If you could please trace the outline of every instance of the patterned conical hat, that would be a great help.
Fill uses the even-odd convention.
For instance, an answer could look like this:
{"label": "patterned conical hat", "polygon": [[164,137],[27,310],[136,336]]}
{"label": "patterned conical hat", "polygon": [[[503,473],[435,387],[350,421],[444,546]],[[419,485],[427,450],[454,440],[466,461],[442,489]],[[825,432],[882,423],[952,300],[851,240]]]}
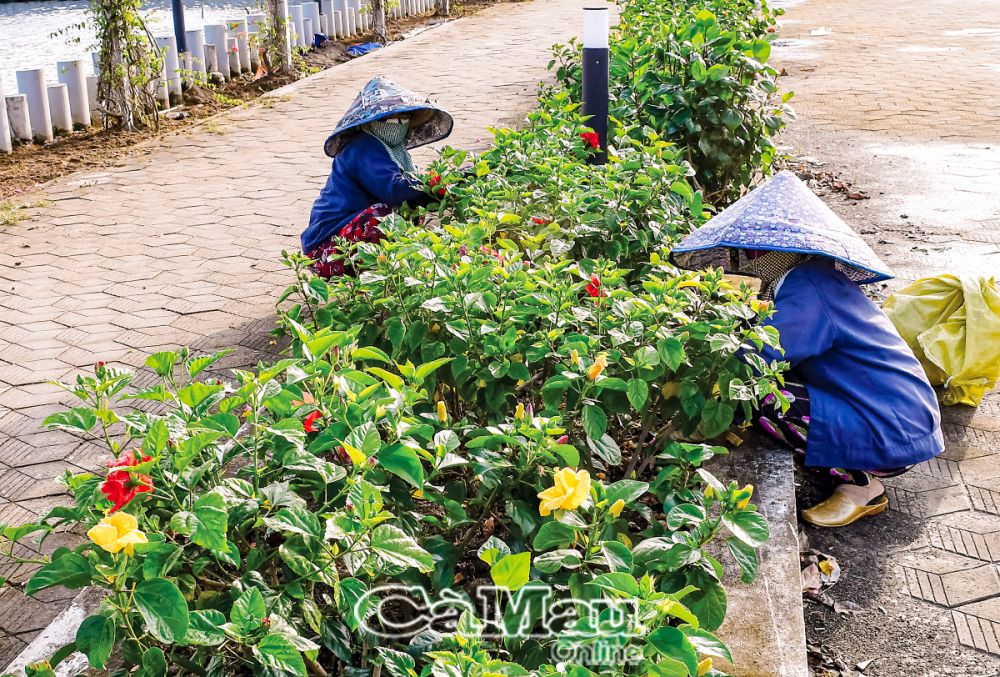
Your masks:
{"label": "patterned conical hat", "polygon": [[893,278],[891,270],[859,236],[800,180],[792,172],[785,170],[758,187],[693,232],[672,250],[671,257],[675,264],[686,269],[721,267],[727,272],[734,272],[732,249],[785,251],[827,257],[835,260],[837,268],[857,284],[866,284]]}
{"label": "patterned conical hat", "polygon": [[407,148],[415,148],[447,137],[453,129],[453,118],[446,110],[413,92],[398,86],[386,78],[379,76],[370,80],[356,98],[324,145],[324,152],[331,157],[336,156],[353,133],[367,123],[405,113],[412,114],[409,132],[406,143]]}

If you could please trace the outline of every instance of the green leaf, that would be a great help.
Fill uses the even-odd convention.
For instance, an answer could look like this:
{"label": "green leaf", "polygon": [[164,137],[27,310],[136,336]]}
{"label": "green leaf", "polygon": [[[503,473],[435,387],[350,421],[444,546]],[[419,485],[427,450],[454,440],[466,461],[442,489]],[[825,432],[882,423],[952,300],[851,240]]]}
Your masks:
{"label": "green leaf", "polygon": [[53,413],[45,418],[41,424],[45,427],[50,427],[64,429],[70,431],[88,433],[96,424],[98,419],[96,414],[90,407],[78,407],[65,411]]}
{"label": "green leaf", "polygon": [[425,573],[433,570],[434,565],[432,556],[427,551],[420,547],[414,539],[397,527],[390,525],[382,524],[375,528],[371,537],[371,546],[381,559],[390,564],[405,567],[414,567]]}
{"label": "green leaf", "polygon": [[337,606],[344,621],[352,631],[356,631],[370,612],[375,606],[378,600],[375,596],[371,595],[365,583],[355,578],[346,578],[340,581],[338,589]]}
{"label": "green leaf", "polygon": [[185,642],[190,645],[209,646],[216,646],[223,643],[226,637],[222,627],[226,622],[223,612],[213,609],[191,611],[189,616],[190,622],[188,631],[185,637]]}
{"label": "green leaf", "polygon": [[691,675],[697,675],[698,655],[694,647],[688,640],[684,633],[675,627],[665,626],[657,629],[648,636],[647,643],[663,655],[684,664]]}
{"label": "green leaf", "polygon": [[145,364],[154,370],[159,377],[164,378],[172,374],[174,367],[180,358],[179,353],[172,351],[162,351],[149,356],[145,361]]}
{"label": "green leaf", "polygon": [[[186,520],[186,526],[190,531],[190,538],[196,544],[206,548],[215,553],[225,553],[227,549],[228,514],[223,498],[218,494],[213,492],[204,495],[195,504],[193,513],[185,513]],[[171,526],[175,526],[172,518]],[[175,518],[182,514],[178,513]]]}
{"label": "green leaf", "polygon": [[379,659],[383,667],[390,677],[411,677],[411,672],[415,666],[415,662],[413,658],[405,653],[384,647],[376,647],[379,654]]}
{"label": "green leaf", "polygon": [[150,647],[143,652],[141,662],[141,677],[162,677],[166,675],[167,667],[166,658],[164,652],[158,647]]}
{"label": "green leaf", "polygon": [[649,490],[649,483],[634,480],[624,479],[615,482],[609,485],[605,489],[606,500],[613,505],[616,501],[621,500],[628,504],[632,503],[640,498]]}
{"label": "green leaf", "polygon": [[271,529],[284,533],[295,533],[322,540],[324,536],[324,528],[319,519],[314,512],[301,507],[287,507],[281,509],[272,517],[264,518],[265,524]]}
{"label": "green leaf", "polygon": [[610,435],[606,434],[599,438],[592,438],[588,436],[587,441],[588,447],[599,457],[608,464],[612,466],[616,466],[620,464],[622,459],[620,449],[618,445]]}
{"label": "green leaf", "polygon": [[77,649],[86,655],[91,668],[103,669],[111,655],[115,641],[115,624],[107,617],[103,615],[93,615],[86,618],[79,627],[76,634],[76,641]]}
{"label": "green leaf", "polygon": [[531,552],[524,552],[504,557],[491,567],[490,572],[491,578],[497,586],[502,587],[514,592],[525,586],[530,580]]}
{"label": "green leaf", "polygon": [[734,417],[734,409],[730,404],[714,400],[710,400],[705,403],[701,418],[702,424],[702,432],[705,438],[712,438],[722,434],[731,427]]}
{"label": "green leaf", "polygon": [[193,358],[187,362],[187,370],[190,377],[194,378],[205,369],[221,359],[235,352],[235,349],[226,349],[210,355],[206,355]]}
{"label": "green leaf", "polygon": [[691,503],[682,503],[673,507],[667,515],[667,526],[670,530],[677,531],[688,525],[698,525],[706,518],[706,514],[705,510],[702,506]]}
{"label": "green leaf", "polygon": [[770,537],[769,526],[766,520],[760,513],[743,510],[728,518],[724,516],[722,522],[736,537],[748,545],[754,547],[761,547]]}
{"label": "green leaf", "polygon": [[759,566],[757,552],[753,547],[734,537],[726,538],[726,543],[733,557],[741,571],[741,581],[748,584],[753,582],[757,576]]}
{"label": "green leaf", "polygon": [[158,456],[166,447],[169,440],[169,432],[166,423],[163,419],[158,419],[150,425],[143,442],[142,447],[144,453],[153,456]]}
{"label": "green leaf", "polygon": [[634,577],[630,574],[622,572],[613,572],[599,575],[590,581],[590,584],[599,587],[604,590],[610,591],[629,598],[635,598],[640,596],[639,586]]}
{"label": "green leaf", "polygon": [[600,440],[605,434],[607,430],[607,417],[603,409],[598,405],[588,405],[584,407],[582,414],[582,422],[584,430],[589,438],[593,440]]}
{"label": "green leaf", "polygon": [[545,523],[540,527],[533,540],[532,545],[532,550],[541,551],[557,546],[571,544],[575,541],[576,530],[568,525],[558,521],[553,520]]}
{"label": "green leaf", "polygon": [[379,452],[378,459],[380,465],[390,472],[398,476],[418,489],[423,488],[425,480],[424,468],[416,451],[411,447],[396,443]]}
{"label": "green leaf", "polygon": [[183,640],[189,624],[189,615],[187,603],[177,586],[167,579],[154,579],[139,583],[135,588],[133,598],[136,607],[143,618],[150,633],[159,640],[168,644]]}
{"label": "green leaf", "polygon": [[725,643],[718,638],[712,633],[702,629],[688,625],[682,625],[680,629],[685,635],[701,656],[702,655],[721,658],[731,663],[734,662],[731,653]]}
{"label": "green leaf", "polygon": [[88,561],[79,554],[72,552],[65,552],[62,556],[43,566],[31,577],[25,587],[24,593],[29,596],[46,589],[56,586],[62,586],[68,589],[77,589],[85,586],[91,582],[92,570]]}
{"label": "green leaf", "polygon": [[352,358],[357,361],[366,360],[373,360],[388,364],[394,364],[393,359],[383,351],[373,346],[367,346],[355,349],[352,353]]}
{"label": "green leaf", "polygon": [[299,651],[290,640],[283,636],[275,633],[269,633],[252,650],[263,665],[279,672],[288,672],[302,676],[307,675],[305,663]]}
{"label": "green leaf", "polygon": [[633,566],[633,558],[632,553],[628,546],[618,541],[606,541],[601,544],[601,552],[608,567],[613,572],[618,572],[631,573]]}
{"label": "green leaf", "polygon": [[263,596],[258,588],[253,587],[244,591],[234,603],[230,613],[230,619],[232,623],[241,633],[245,635],[255,630],[261,626],[263,619],[268,616],[266,606]]}
{"label": "green leaf", "polygon": [[675,337],[667,337],[660,341],[657,347],[657,351],[663,364],[664,364],[672,371],[676,371],[686,358],[684,343],[679,339]]}
{"label": "green leaf", "polygon": [[629,400],[635,410],[641,411],[648,399],[649,393],[649,387],[647,382],[641,379],[633,378],[626,383],[626,393]]}

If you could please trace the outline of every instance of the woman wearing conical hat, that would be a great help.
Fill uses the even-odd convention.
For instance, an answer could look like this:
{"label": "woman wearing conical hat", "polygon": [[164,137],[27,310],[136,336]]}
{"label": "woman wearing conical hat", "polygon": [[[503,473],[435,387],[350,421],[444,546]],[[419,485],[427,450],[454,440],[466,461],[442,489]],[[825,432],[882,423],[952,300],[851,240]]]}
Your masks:
{"label": "woman wearing conical hat", "polygon": [[785,360],[792,366],[785,379],[791,407],[782,413],[775,402],[765,402],[753,423],[779,443],[805,453],[806,465],[826,467],[842,481],[829,498],[801,513],[806,522],[834,528],[883,511],[889,505],[880,477],[893,476],[944,451],[938,402],[919,362],[885,315],[862,292],[858,286],[893,277],[878,255],[791,172],[781,172],[692,233],[671,254],[680,267],[697,269],[714,266],[761,279],[761,297],[773,300],[774,312],[769,322],[778,329],[783,352],[766,348],[761,353],[768,360]]}
{"label": "woman wearing conical hat", "polygon": [[408,150],[445,138],[452,132],[453,120],[449,113],[427,99],[400,87],[382,77],[376,77],[367,83],[325,143],[324,150],[333,159],[330,176],[313,205],[308,226],[301,236],[302,251],[313,260],[316,273],[327,278],[345,273],[345,265],[337,244],[362,241],[377,242],[384,236],[378,226],[380,219],[403,204],[420,205],[432,199],[412,176],[415,168]]}

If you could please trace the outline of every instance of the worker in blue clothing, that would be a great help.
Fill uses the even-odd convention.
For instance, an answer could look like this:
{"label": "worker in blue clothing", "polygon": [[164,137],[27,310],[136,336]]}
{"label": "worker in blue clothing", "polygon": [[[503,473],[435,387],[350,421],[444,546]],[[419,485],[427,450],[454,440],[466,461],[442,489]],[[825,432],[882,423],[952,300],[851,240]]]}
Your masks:
{"label": "worker in blue clothing", "polygon": [[448,137],[453,127],[453,118],[448,112],[428,100],[400,87],[383,77],[376,77],[368,82],[325,143],[324,150],[333,160],[330,175],[313,206],[308,226],[301,236],[302,251],[314,261],[313,268],[317,274],[327,278],[344,274],[349,269],[339,248],[350,242],[377,242],[384,236],[379,226],[380,219],[405,203],[415,206],[429,202],[432,198],[414,177],[414,165],[408,150]]}
{"label": "worker in blue clothing", "polygon": [[885,510],[889,503],[880,477],[894,476],[944,451],[938,400],[919,362],[886,316],[864,294],[858,285],[889,279],[893,275],[872,250],[791,172],[784,171],[742,198],[686,238],[671,254],[675,263],[684,268],[721,267],[725,270],[761,279],[760,298],[773,300],[774,312],[768,323],[778,329],[782,351],[766,348],[760,351],[766,360],[783,360],[791,364],[783,390],[791,405],[783,412],[774,398],[763,403],[752,423],[778,442],[804,454],[806,465],[826,467],[841,481],[829,498],[801,513],[806,522],[825,527],[843,526]]}

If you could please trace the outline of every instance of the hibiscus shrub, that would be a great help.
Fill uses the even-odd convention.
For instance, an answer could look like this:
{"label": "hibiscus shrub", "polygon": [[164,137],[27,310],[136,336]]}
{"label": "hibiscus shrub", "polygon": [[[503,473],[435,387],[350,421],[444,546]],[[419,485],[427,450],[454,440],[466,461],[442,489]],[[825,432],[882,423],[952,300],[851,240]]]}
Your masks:
{"label": "hibiscus shrub", "polygon": [[[661,127],[626,107],[612,126],[613,147],[606,166],[589,165],[595,145],[571,85],[546,90],[523,130],[496,130],[493,148],[477,156],[447,148],[424,179],[436,202],[382,219],[386,239],[344,244],[345,264],[358,275],[324,280],[313,275],[305,256],[283,255],[295,278],[278,300],[277,335],[287,342],[287,359],[233,371],[230,380],[205,379],[203,371],[226,354],[156,353],[146,361],[160,381],[137,388],[131,373],[105,365],[65,386],[80,402],[45,423],[93,439],[108,449],[106,472],[64,477],[73,501],[26,525],[2,527],[8,559],[37,567],[24,592],[93,586],[107,593],[67,647],[28,671],[41,676],[73,651],[84,652],[92,668],[141,675],[341,675],[355,677],[549,676],[612,677],[715,675],[731,655],[714,633],[725,619],[728,583],[753,580],[769,526],[750,501],[753,487],[721,482],[702,466],[726,448],[711,444],[769,394],[781,398],[779,366],[757,359],[755,351],[779,338],[764,323],[769,309],[715,271],[681,272],[668,262],[669,246],[707,216],[690,146],[675,145]],[[675,21],[652,4],[629,0],[625,20],[645,42],[656,26],[644,13]],[[83,543],[40,556],[50,535],[69,527],[87,535]],[[750,26],[756,5],[732,0],[720,17]],[[729,552],[725,565],[707,545],[721,541]],[[743,42],[724,48],[745,55]]]}

